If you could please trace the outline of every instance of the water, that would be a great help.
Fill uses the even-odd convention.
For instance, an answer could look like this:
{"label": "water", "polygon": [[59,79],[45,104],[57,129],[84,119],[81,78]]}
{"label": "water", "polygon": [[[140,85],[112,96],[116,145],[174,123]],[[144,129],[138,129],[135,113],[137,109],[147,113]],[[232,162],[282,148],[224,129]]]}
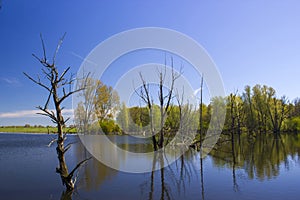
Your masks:
{"label": "water", "polygon": [[[151,173],[134,174],[116,171],[105,166],[94,159],[89,160],[87,164],[81,168],[77,182],[77,187],[72,197],[74,199],[208,199],[273,199],[297,200],[300,196],[300,158],[300,135],[283,135],[281,140],[274,140],[271,136],[249,140],[249,138],[242,137],[239,141],[236,137],[234,154],[232,154],[230,142],[223,142],[214,153],[201,161],[198,152],[190,151],[170,166]],[[61,184],[60,177],[54,171],[58,163],[55,149],[55,145],[47,148],[47,144],[55,137],[50,135],[0,134],[0,199],[63,199],[64,188]],[[65,156],[70,170],[74,167],[78,161],[90,155],[83,147],[77,137],[70,135],[66,142],[76,142]],[[112,141],[116,142],[120,147],[139,152],[143,149],[148,149],[150,144],[125,136],[110,136]],[[158,154],[154,165],[159,165],[162,160]],[[123,162],[136,162],[133,160],[124,160]],[[237,161],[233,164],[233,158]]]}

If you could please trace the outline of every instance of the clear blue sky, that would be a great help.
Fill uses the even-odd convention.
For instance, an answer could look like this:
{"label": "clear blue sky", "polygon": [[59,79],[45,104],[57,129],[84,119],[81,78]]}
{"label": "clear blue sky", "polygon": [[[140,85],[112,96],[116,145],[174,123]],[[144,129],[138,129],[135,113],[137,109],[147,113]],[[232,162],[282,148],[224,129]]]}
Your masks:
{"label": "clear blue sky", "polygon": [[[276,89],[278,96],[286,95],[291,101],[299,95],[300,73],[300,1],[294,0],[281,1],[277,0],[225,1],[177,1],[173,0],[165,1],[113,1],[100,1],[96,0],[86,1],[72,1],[18,0],[14,1],[2,0],[2,8],[0,12],[0,65],[1,69],[0,78],[0,125],[22,125],[26,123],[35,124],[44,124],[48,122],[38,117],[29,117],[28,113],[39,105],[43,105],[46,92],[25,78],[21,72],[25,71],[33,75],[40,72],[40,64],[30,55],[34,53],[42,55],[39,33],[43,34],[50,55],[51,55],[60,36],[67,31],[67,35],[58,58],[58,65],[72,67],[72,71],[76,73],[82,61],[79,57],[84,57],[98,44],[112,35],[129,29],[148,26],[162,27],[177,30],[193,38],[206,49],[218,67],[227,93],[237,90],[242,91],[245,85],[266,84]],[[71,101],[67,101],[66,108],[71,109]]]}

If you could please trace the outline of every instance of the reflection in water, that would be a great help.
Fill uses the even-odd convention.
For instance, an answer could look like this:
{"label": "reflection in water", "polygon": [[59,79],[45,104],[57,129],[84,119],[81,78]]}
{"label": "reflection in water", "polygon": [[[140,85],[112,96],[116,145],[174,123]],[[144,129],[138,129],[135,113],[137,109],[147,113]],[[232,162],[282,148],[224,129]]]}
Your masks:
{"label": "reflection in water", "polygon": [[[222,136],[222,139],[211,154],[203,159],[200,159],[199,152],[189,151],[169,166],[165,166],[169,161],[167,152],[157,153],[154,157],[144,158],[151,162],[151,169],[157,169],[153,172],[138,174],[126,173],[110,169],[94,159],[90,160],[80,169],[76,189],[72,196],[62,191],[60,180],[53,171],[53,166],[57,165],[57,158],[54,147],[47,147],[52,135],[0,134],[0,199],[62,199],[67,200],[74,199],[229,199],[295,199],[299,199],[300,193],[299,189],[300,181],[299,177],[300,173],[300,135],[281,135],[281,139],[274,139],[272,135],[258,135],[254,137],[247,137],[246,135],[234,136],[234,145],[232,145],[231,136]],[[72,167],[79,161],[89,156],[79,141],[68,152],[68,162]],[[130,139],[125,136],[114,137],[122,147],[141,152],[143,148],[147,148],[147,144],[136,144],[135,140]],[[127,163],[140,164],[131,157],[127,157],[115,163],[122,165]],[[69,135],[68,142],[77,142],[76,136]],[[106,146],[96,147],[107,152]],[[167,167],[160,169],[160,165]],[[111,157],[116,160],[119,157]],[[138,147],[134,145],[142,145]]]}
{"label": "reflection in water", "polygon": [[[203,166],[203,159],[202,155],[200,155],[200,171],[201,185],[201,194],[202,200],[203,200],[205,199],[205,195],[204,182]],[[201,154],[201,150],[200,153]]]}
{"label": "reflection in water", "polygon": [[236,182],[235,168],[244,169],[249,179],[257,178],[261,180],[273,178],[279,176],[280,166],[283,162],[286,168],[290,167],[289,166],[289,160],[293,160],[296,161],[300,152],[300,139],[299,135],[293,134],[290,135],[286,134],[281,135],[281,139],[275,139],[273,135],[258,134],[255,138],[250,138],[245,135],[241,135],[240,138],[236,138],[232,141],[224,138],[222,144],[217,146],[218,147],[211,152],[215,166],[225,166],[229,167],[233,169],[233,175],[235,187],[237,187]]}
{"label": "reflection in water", "polygon": [[61,196],[60,200],[72,200],[73,192],[75,191],[63,191],[61,195]]}
{"label": "reflection in water", "polygon": [[[190,180],[194,173],[197,173],[197,171],[191,162],[185,162],[195,156],[196,152],[190,151],[184,154],[172,165],[164,168],[160,168],[160,166],[164,166],[165,159],[165,155],[163,151],[158,151],[153,158],[153,169],[150,175],[150,181],[147,181],[141,184],[143,197],[141,198],[150,200],[155,199],[173,199],[177,196],[185,196],[186,187],[191,184]],[[149,193],[145,192],[146,189],[146,192],[149,187]]]}
{"label": "reflection in water", "polygon": [[[133,193],[134,198],[147,199],[180,199],[184,198],[203,199],[210,199],[211,189],[205,190],[205,186],[209,180],[209,176],[206,181],[203,177],[207,176],[207,159],[212,161],[213,167],[223,168],[227,168],[231,170],[232,182],[232,191],[236,193],[243,189],[244,185],[241,186],[238,182],[241,177],[251,180],[256,178],[262,181],[278,177],[282,166],[288,169],[291,162],[298,162],[300,151],[300,135],[282,135],[280,139],[274,139],[272,135],[258,135],[254,138],[250,138],[246,135],[234,136],[226,134],[207,158],[202,158],[199,153],[192,150],[188,151],[172,164],[164,168],[160,168],[160,166],[165,166],[168,161],[166,154],[160,151],[157,152],[152,159],[152,172],[142,174],[143,181],[139,180],[140,193],[138,190]],[[107,167],[95,160],[91,160],[81,171],[81,180],[78,186],[80,190],[91,191],[96,191],[105,186],[104,182],[108,180],[113,180],[127,175]],[[119,147],[134,152],[147,152],[151,147],[151,143],[147,144],[138,144],[131,142],[124,136],[113,136],[115,141],[117,140]],[[82,145],[76,145],[76,156],[78,160],[88,156],[86,151]],[[130,157],[126,157],[124,162],[118,161],[120,165],[130,162],[136,162]],[[191,190],[196,194],[189,194],[190,190],[194,185],[198,186]],[[105,147],[96,147],[105,152]],[[111,159],[115,159],[113,155]],[[120,197],[116,193],[116,197]]]}
{"label": "reflection in water", "polygon": [[[117,171],[106,166],[100,162],[94,159],[91,159],[88,164],[87,164],[81,169],[80,174],[81,172],[81,177],[85,179],[79,183],[78,187],[88,191],[97,190],[105,180],[109,179],[118,173],[117,172]],[[77,143],[75,147],[75,149],[76,159],[79,160],[88,156],[90,156],[86,149],[84,147],[81,143]]]}

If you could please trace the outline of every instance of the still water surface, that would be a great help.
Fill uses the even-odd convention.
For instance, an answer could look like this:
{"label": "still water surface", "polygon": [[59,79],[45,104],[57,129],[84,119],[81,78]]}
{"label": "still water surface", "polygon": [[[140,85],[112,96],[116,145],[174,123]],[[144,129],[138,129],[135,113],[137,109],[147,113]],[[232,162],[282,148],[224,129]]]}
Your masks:
{"label": "still water surface", "polygon": [[[105,166],[92,158],[80,171],[76,190],[72,198],[77,199],[205,199],[209,200],[220,199],[271,199],[300,200],[300,135],[283,135],[281,140],[275,140],[271,137],[258,138],[254,141],[243,138],[235,143],[235,154],[232,153],[230,144],[224,143],[214,152],[201,161],[198,152],[190,151],[168,167],[158,170],[153,173],[134,174],[116,171]],[[48,142],[55,137],[54,135],[20,134],[2,134],[0,136],[0,199],[61,199],[64,190],[59,177],[55,172],[57,161],[55,146],[47,147]],[[77,162],[89,155],[75,135],[69,135],[67,142],[77,142],[66,155],[69,169],[73,168]],[[113,141],[123,148],[138,152],[150,148],[148,142],[126,136],[110,136]],[[159,165],[162,159],[158,154],[157,158],[153,160],[154,166]],[[134,162],[133,160],[124,160],[119,163]],[[234,156],[235,164],[232,163]]]}

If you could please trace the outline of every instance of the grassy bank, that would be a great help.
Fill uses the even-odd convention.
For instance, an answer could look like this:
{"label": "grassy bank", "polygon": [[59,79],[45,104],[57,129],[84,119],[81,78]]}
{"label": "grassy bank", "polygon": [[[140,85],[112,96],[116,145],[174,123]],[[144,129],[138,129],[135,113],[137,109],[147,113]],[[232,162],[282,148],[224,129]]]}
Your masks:
{"label": "grassy bank", "polygon": [[[20,126],[3,126],[5,127],[0,127],[0,132],[13,133],[48,133],[50,134],[58,132],[56,127],[50,127],[32,126],[28,127]],[[66,132],[68,131],[70,133],[76,133],[76,128],[64,128],[65,133]]]}

